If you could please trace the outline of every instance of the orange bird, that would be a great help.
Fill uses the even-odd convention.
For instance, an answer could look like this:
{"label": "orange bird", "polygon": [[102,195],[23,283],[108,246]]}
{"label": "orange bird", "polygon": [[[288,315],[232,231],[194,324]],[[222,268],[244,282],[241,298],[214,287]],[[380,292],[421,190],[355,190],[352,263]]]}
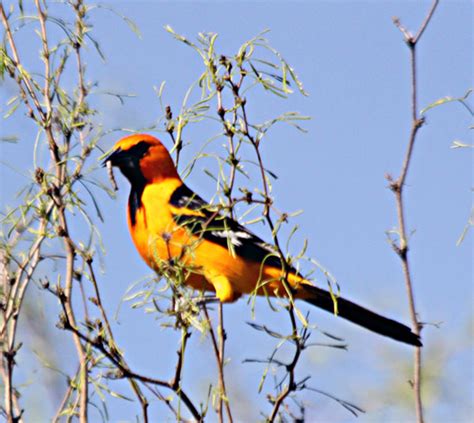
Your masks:
{"label": "orange bird", "polygon": [[[138,252],[149,266],[158,272],[163,263],[181,263],[187,271],[186,284],[198,290],[213,291],[221,302],[233,302],[244,294],[255,293],[259,295],[282,296],[287,295],[282,279],[284,275],[282,263],[274,248],[231,218],[222,215],[216,207],[212,207],[184,184],[167,149],[157,138],[143,133],[124,137],[116,143],[112,152],[104,161],[118,167],[131,184],[127,215],[129,229]],[[422,346],[419,337],[403,324],[382,316],[343,298],[337,298],[337,315],[377,333],[411,345]],[[315,286],[300,276],[294,268],[290,268],[286,278],[295,298],[303,300],[329,312],[335,312],[335,304],[329,292]]]}

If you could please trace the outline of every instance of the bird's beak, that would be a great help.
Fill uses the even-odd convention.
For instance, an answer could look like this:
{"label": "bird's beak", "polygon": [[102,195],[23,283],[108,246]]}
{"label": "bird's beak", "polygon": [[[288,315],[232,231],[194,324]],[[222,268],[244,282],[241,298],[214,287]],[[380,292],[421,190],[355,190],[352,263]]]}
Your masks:
{"label": "bird's beak", "polygon": [[121,148],[117,148],[117,149],[113,151],[103,160],[102,164],[103,168],[107,166],[107,162],[110,162],[112,166],[119,166],[120,164],[124,159],[126,154],[125,153]]}

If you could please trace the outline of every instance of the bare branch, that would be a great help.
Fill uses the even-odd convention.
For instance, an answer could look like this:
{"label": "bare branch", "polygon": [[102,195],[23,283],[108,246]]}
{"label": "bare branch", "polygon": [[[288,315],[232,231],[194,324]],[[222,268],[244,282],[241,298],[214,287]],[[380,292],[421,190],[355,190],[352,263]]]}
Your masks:
{"label": "bare branch", "polygon": [[[419,320],[415,304],[414,290],[409,261],[408,254],[409,249],[406,226],[406,219],[404,207],[404,198],[403,194],[407,175],[409,170],[417,134],[424,122],[423,118],[418,117],[417,104],[417,67],[416,56],[417,44],[430,21],[438,4],[438,0],[434,0],[430,9],[419,29],[416,36],[412,36],[401,24],[398,18],[394,20],[395,25],[401,30],[404,35],[407,44],[410,50],[411,82],[412,95],[411,100],[412,122],[411,130],[407,147],[400,175],[395,181],[390,180],[390,187],[395,194],[396,202],[399,231],[399,239],[398,244],[393,244],[394,247],[401,260],[408,300],[413,332],[417,335],[421,333],[422,326]],[[414,364],[413,387],[415,399],[415,406],[418,423],[424,423],[421,389],[421,348],[416,346],[414,354]]]}

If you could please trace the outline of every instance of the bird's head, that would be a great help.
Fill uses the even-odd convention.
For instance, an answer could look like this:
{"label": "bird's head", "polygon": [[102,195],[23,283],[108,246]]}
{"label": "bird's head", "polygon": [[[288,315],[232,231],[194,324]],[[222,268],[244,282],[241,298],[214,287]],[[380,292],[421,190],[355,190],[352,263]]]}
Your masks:
{"label": "bird's head", "polygon": [[147,183],[171,177],[179,177],[176,170],[174,163],[168,151],[160,140],[150,135],[144,134],[134,134],[121,139],[116,143],[112,152],[103,162],[105,164],[110,161],[111,165],[119,168],[132,185]]}

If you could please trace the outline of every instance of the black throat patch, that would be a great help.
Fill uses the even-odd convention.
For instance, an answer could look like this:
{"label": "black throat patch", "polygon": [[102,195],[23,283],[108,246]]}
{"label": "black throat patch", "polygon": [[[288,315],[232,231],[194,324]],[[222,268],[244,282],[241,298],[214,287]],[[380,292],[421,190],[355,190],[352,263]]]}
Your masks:
{"label": "black throat patch", "polygon": [[129,197],[128,205],[130,220],[133,227],[136,223],[136,215],[138,211],[142,206],[142,202],[141,199],[144,189],[146,185],[146,179],[145,182],[140,184],[132,185]]}
{"label": "black throat patch", "polygon": [[147,153],[150,147],[149,143],[145,141],[141,141],[132,147],[126,150],[119,149],[110,156],[110,159],[113,165],[118,166],[123,175],[128,179],[131,185],[131,189],[128,203],[130,220],[133,227],[136,223],[136,215],[138,211],[142,206],[142,194],[148,182],[144,176],[140,168],[140,161]]}

